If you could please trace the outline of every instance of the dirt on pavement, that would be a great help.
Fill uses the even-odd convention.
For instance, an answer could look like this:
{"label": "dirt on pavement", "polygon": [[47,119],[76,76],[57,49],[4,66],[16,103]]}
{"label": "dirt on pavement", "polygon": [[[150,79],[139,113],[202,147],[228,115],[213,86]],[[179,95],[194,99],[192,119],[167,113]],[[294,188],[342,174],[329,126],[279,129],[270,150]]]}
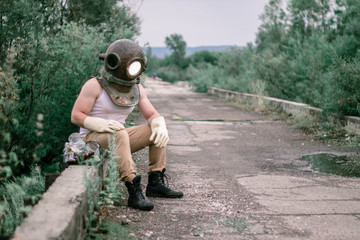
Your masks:
{"label": "dirt on pavement", "polygon": [[[126,208],[126,199],[121,206],[111,209],[109,219],[120,224],[126,222],[133,229],[129,237],[137,239],[328,239],[358,239],[360,235],[360,179],[356,178],[343,177],[311,171],[308,167],[308,163],[300,160],[301,156],[320,152],[327,153],[342,154],[345,150],[331,144],[314,141],[301,131],[290,126],[280,119],[242,110],[218,98],[201,93],[194,93],[187,86],[174,85],[156,80],[148,79],[145,83],[149,99],[159,112],[165,117],[171,139],[167,148],[167,172],[170,176],[169,182],[172,187],[185,193],[182,199],[172,199],[150,198],[155,204],[154,210],[147,212]],[[142,184],[145,188],[147,181],[147,148],[134,155],[139,173],[143,176]],[[144,118],[136,118],[135,124],[145,124]]]}

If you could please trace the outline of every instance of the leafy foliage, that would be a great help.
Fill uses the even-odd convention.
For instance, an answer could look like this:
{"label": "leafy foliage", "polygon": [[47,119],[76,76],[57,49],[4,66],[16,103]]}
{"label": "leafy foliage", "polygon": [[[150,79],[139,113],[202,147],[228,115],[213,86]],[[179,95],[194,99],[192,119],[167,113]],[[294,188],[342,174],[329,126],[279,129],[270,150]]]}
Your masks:
{"label": "leafy foliage", "polygon": [[325,99],[327,103],[324,107],[328,112],[336,113],[340,115],[359,115],[360,111],[360,80],[359,82],[360,74],[360,58],[356,58],[351,61],[343,59],[336,59],[334,63],[330,69],[326,79],[329,82],[325,89]]}
{"label": "leafy foliage", "polygon": [[[354,12],[359,12],[359,1],[339,1],[335,2],[315,0],[309,1],[293,0],[289,2],[287,15],[280,8],[280,1],[270,1],[263,16],[263,20],[270,19],[274,21],[265,21],[259,29],[257,54],[259,61],[256,67],[258,76],[266,83],[266,92],[275,97],[306,103],[341,115],[345,114],[360,116],[360,112],[356,109],[359,102],[354,91],[344,87],[351,82],[353,89],[359,89],[360,82],[356,71],[351,71],[359,60],[359,42],[359,25],[357,24],[360,19]],[[347,74],[339,66],[349,66]],[[336,102],[350,98],[354,100],[344,101],[341,106]],[[344,65],[339,64],[339,58],[348,60],[340,60]],[[282,33],[273,36],[274,32]],[[342,78],[338,77],[342,73]]]}
{"label": "leafy foliage", "polygon": [[168,37],[166,37],[165,42],[166,46],[172,50],[173,51],[171,55],[170,56],[170,61],[176,66],[181,69],[185,68],[187,63],[185,58],[186,52],[186,43],[183,39],[182,35],[178,34],[172,34]]}
{"label": "leafy foliage", "polygon": [[45,181],[43,176],[38,168],[34,168],[29,176],[24,175],[20,177],[17,177],[13,180],[7,183],[6,185],[0,186],[0,199],[2,200],[2,204],[0,206],[0,236],[10,236],[14,232],[16,228],[23,220],[27,213],[31,212],[31,205],[34,205],[40,198],[42,194],[45,190]]}
{"label": "leafy foliage", "polygon": [[[99,54],[105,51],[109,43],[120,38],[134,39],[139,32],[139,18],[118,0],[97,0],[91,1],[85,0],[67,1],[41,0],[1,0],[0,5],[1,13],[0,26],[0,186],[3,190],[13,185],[14,179],[29,174],[34,166],[40,166],[42,170],[51,171],[61,171],[62,150],[65,142],[70,133],[78,131],[77,127],[71,124],[70,117],[73,104],[84,82],[93,75],[97,75],[102,63],[97,60]],[[1,197],[0,202],[0,221],[5,222],[4,218],[8,218],[11,205],[8,198]],[[14,195],[13,201],[23,202],[22,193],[26,192],[23,185],[19,184],[16,187],[20,195]]]}
{"label": "leafy foliage", "polygon": [[100,199],[99,204],[108,205],[112,205],[116,202],[118,202],[122,199],[122,195],[123,195],[120,190],[120,186],[121,182],[119,180],[118,164],[117,162],[120,157],[116,154],[116,139],[114,135],[111,139],[109,139],[108,163],[107,167],[108,175],[103,179],[104,183],[104,188],[100,193]]}
{"label": "leafy foliage", "polygon": [[166,81],[173,82],[180,81],[184,81],[186,76],[186,72],[185,70],[188,66],[189,60],[186,56],[186,43],[183,38],[181,34],[171,34],[170,36],[166,37],[165,42],[166,46],[172,50],[171,56],[167,56],[159,62],[156,71],[157,76],[158,76]]}
{"label": "leafy foliage", "polygon": [[[223,53],[199,52],[189,57],[188,64],[181,65],[174,61],[165,58],[160,64],[158,70],[166,81],[170,82],[187,80],[194,86],[197,91],[206,92],[208,87],[214,86],[230,90],[266,95],[283,99],[305,103],[321,108],[330,114],[360,116],[360,100],[358,90],[360,86],[359,66],[360,56],[360,0],[339,0],[335,1],[325,0],[289,0],[285,10],[281,0],[270,0],[260,16],[262,23],[259,27],[255,47],[250,43],[241,49],[233,48]],[[173,49],[178,45],[173,43],[185,41],[172,35],[166,38],[166,43]],[[186,77],[180,77],[186,70]]]}
{"label": "leafy foliage", "polygon": [[[7,164],[15,175],[25,172],[34,164],[34,153],[41,164],[48,164],[52,161],[58,161],[55,157],[61,155],[64,141],[71,132],[77,131],[77,127],[71,124],[70,117],[72,106],[84,82],[92,75],[97,75],[101,64],[97,59],[98,54],[104,52],[109,42],[119,38],[133,38],[138,32],[138,18],[130,12],[127,7],[118,5],[116,0],[100,1],[94,1],[89,5],[87,0],[77,1],[39,1],[35,0],[23,1],[15,1],[3,0],[1,4],[2,13],[1,26],[1,57],[5,60],[1,70],[1,114],[3,142],[1,148],[4,152],[3,156],[11,153],[19,159],[20,164]],[[102,12],[98,14],[96,19],[91,17],[98,9],[108,9],[112,14]],[[43,116],[42,123],[37,123],[37,117],[40,112]],[[92,5],[97,6],[97,10],[89,9]],[[41,135],[36,126],[41,124]],[[53,14],[50,10],[54,10]]]}
{"label": "leafy foliage", "polygon": [[150,47],[148,47],[146,52],[147,62],[147,66],[145,71],[144,74],[151,75],[156,74],[157,71],[160,65],[160,63],[161,59],[152,54],[152,48]]}

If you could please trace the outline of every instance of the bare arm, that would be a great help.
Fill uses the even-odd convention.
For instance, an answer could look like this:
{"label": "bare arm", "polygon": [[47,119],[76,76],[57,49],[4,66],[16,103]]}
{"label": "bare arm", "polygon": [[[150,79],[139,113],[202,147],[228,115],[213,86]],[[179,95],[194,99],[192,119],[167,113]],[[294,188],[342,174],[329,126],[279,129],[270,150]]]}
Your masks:
{"label": "bare arm", "polygon": [[145,90],[141,84],[139,84],[140,95],[140,99],[138,105],[139,110],[147,121],[150,126],[152,120],[155,118],[160,116],[160,115],[153,106],[149,100],[146,94]]}
{"label": "bare arm", "polygon": [[87,116],[92,109],[95,102],[97,98],[101,95],[102,91],[102,88],[96,78],[91,78],[93,79],[88,80],[83,86],[79,95],[73,107],[71,115],[71,122],[81,127],[83,127],[84,121]]}

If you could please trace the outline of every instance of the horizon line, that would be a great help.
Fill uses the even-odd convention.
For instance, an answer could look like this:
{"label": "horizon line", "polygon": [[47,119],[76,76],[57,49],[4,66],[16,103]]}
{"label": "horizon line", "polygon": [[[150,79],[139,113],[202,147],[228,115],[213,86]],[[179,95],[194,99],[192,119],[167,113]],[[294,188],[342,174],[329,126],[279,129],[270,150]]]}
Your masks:
{"label": "horizon line", "polygon": [[[220,45],[206,45],[190,46],[186,46],[186,48],[190,48],[203,47],[214,47],[229,46],[238,47],[242,47],[241,45],[227,44],[222,44]],[[157,47],[155,48],[169,48],[166,46],[142,46],[145,48],[149,47],[153,48]]]}

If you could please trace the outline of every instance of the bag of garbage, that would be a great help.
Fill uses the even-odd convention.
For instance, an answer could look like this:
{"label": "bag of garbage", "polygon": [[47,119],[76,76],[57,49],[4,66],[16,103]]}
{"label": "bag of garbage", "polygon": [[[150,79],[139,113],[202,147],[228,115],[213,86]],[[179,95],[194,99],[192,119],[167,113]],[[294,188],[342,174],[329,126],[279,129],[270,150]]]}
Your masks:
{"label": "bag of garbage", "polygon": [[76,132],[71,134],[68,138],[68,142],[65,143],[65,146],[63,152],[63,159],[64,163],[71,164],[76,164],[82,161],[84,161],[95,154],[96,150],[100,148],[100,146],[98,142],[94,141],[84,142],[79,133]]}

